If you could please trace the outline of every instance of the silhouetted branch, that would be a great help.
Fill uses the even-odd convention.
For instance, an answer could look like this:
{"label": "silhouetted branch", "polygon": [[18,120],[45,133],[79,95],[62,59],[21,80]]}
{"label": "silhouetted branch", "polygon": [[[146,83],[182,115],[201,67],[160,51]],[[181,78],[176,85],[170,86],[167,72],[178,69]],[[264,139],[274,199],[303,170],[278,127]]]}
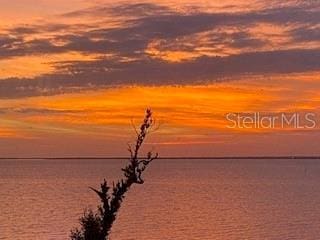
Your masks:
{"label": "silhouetted branch", "polygon": [[80,219],[81,229],[76,229],[71,232],[70,238],[73,240],[107,240],[111,229],[126,193],[133,184],[143,184],[142,174],[150,163],[154,160],[158,158],[158,154],[153,155],[152,152],[148,152],[146,159],[140,160],[138,157],[140,149],[149,131],[153,125],[152,111],[148,108],[139,132],[135,129],[137,134],[137,138],[134,147],[128,144],[128,149],[130,153],[130,159],[128,165],[124,168],[122,170],[124,174],[124,178],[113,184],[112,188],[109,187],[105,179],[101,185],[99,190],[90,187],[99,197],[102,205],[98,207],[98,214],[93,213],[92,210],[86,212],[82,218]]}

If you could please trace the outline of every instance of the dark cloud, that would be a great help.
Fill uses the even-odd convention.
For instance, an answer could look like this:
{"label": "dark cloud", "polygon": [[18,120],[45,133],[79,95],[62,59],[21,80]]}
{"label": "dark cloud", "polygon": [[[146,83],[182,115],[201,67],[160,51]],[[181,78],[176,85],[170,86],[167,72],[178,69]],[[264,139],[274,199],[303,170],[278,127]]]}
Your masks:
{"label": "dark cloud", "polygon": [[4,43],[1,48],[1,38],[0,41],[0,59],[6,59],[20,56],[39,55],[51,53],[60,53],[65,52],[65,49],[64,49],[60,47],[56,46],[49,41],[45,39],[36,39],[28,41],[24,41],[23,38],[9,38],[5,40],[2,40],[7,42],[8,43]]}
{"label": "dark cloud", "polygon": [[12,46],[20,44],[23,42],[23,39],[20,37],[4,35],[0,35],[0,52],[2,48],[3,49],[7,49],[11,47]]}
{"label": "dark cloud", "polygon": [[84,90],[125,85],[129,84],[150,85],[161,85],[170,84],[179,85],[199,83],[206,84],[227,77],[234,77],[245,74],[291,73],[309,71],[320,70],[320,50],[287,50],[283,51],[260,52],[240,54],[227,57],[201,57],[189,62],[171,63],[147,58],[123,64],[110,60],[104,59],[96,61],[82,62],[73,62],[60,67],[71,74],[54,74],[42,76],[32,79],[9,79],[0,81],[0,98],[15,98],[44,95],[50,95],[74,92]]}
{"label": "dark cloud", "polygon": [[27,35],[32,34],[39,33],[39,30],[36,28],[32,26],[25,26],[21,27],[18,27],[10,29],[9,30],[10,34],[17,35]]}
{"label": "dark cloud", "polygon": [[290,30],[290,34],[294,39],[296,41],[301,42],[305,42],[316,41],[320,43],[320,27],[311,27],[305,26],[303,27],[297,28],[291,31]]}
{"label": "dark cloud", "polygon": [[26,35],[30,35],[40,33],[55,33],[61,31],[66,31],[68,30],[73,31],[79,29],[93,27],[93,26],[86,24],[77,24],[71,25],[59,23],[47,23],[45,24],[29,24],[16,27],[7,29],[5,30],[11,35],[19,35],[17,36]]}
{"label": "dark cloud", "polygon": [[75,17],[94,16],[98,16],[103,17],[111,15],[115,17],[133,16],[137,16],[139,18],[147,16],[162,15],[166,15],[174,12],[168,7],[155,4],[151,3],[138,3],[130,4],[126,4],[109,6],[111,5],[109,3],[108,6],[102,6],[84,9],[67,13],[61,16],[68,17]]}
{"label": "dark cloud", "polygon": [[[199,57],[188,61],[176,63],[153,59],[145,51],[151,41],[157,39],[163,40],[159,46],[159,50],[184,50],[192,52],[201,42],[195,42],[194,44],[179,42],[182,37],[191,38],[194,34],[208,33],[208,47],[213,48],[219,44],[241,50],[242,48],[257,49],[268,44],[268,39],[260,39],[252,35],[247,29],[259,23],[270,23],[278,25],[293,25],[312,26],[320,22],[320,15],[314,6],[306,5],[279,7],[259,11],[228,13],[206,13],[202,12],[184,13],[177,12],[167,7],[150,4],[119,5],[110,7],[93,8],[67,14],[63,17],[92,15],[97,16],[102,15],[126,16],[121,27],[109,28],[98,27],[94,30],[88,25],[79,25],[69,26],[62,24],[49,24],[41,26],[30,26],[11,29],[11,33],[7,35],[0,35],[0,59],[5,58],[28,55],[37,55],[68,52],[73,51],[89,54],[95,53],[108,54],[112,56],[89,61],[55,62],[56,73],[39,76],[32,79],[24,79],[14,78],[0,80],[0,98],[14,98],[34,96],[59,94],[116,85],[135,84],[151,85],[172,84],[190,84],[198,82],[215,81],[220,78],[248,74],[288,73],[320,70],[320,49],[309,50],[305,49],[291,50],[257,51],[224,57]],[[312,32],[311,28],[301,28],[289,33],[295,41],[305,41],[319,38],[318,32]],[[25,35],[36,35],[37,31],[48,32],[64,31],[69,34],[58,33],[46,39],[25,40]],[[223,28],[232,27],[233,32],[224,32]],[[56,46],[55,42],[64,42]]]}
{"label": "dark cloud", "polygon": [[[87,25],[80,25],[70,26],[63,24],[49,24],[42,26],[34,26],[15,28],[11,30],[10,34],[19,36],[19,34],[31,34],[38,31],[45,32],[65,31],[70,33],[65,36],[61,34],[45,39],[39,39],[17,43],[8,44],[0,48],[0,58],[19,56],[32,54],[57,53],[71,51],[76,51],[88,53],[109,53],[139,57],[144,51],[149,42],[154,39],[164,39],[169,41],[182,37],[213,30],[217,28],[234,27],[239,29],[248,28],[258,23],[268,23],[285,25],[288,24],[316,24],[320,22],[320,15],[318,11],[314,11],[310,6],[305,7],[293,6],[269,9],[265,10],[248,12],[228,13],[210,13],[198,12],[187,14],[173,11],[166,7],[153,4],[128,4],[118,6],[94,8],[73,13],[70,15],[83,15],[90,14],[96,16],[103,12],[104,15],[115,14],[125,16],[137,16],[134,18],[129,18],[123,22],[123,26],[116,28],[98,28],[93,30]],[[235,34],[236,41],[234,42],[233,47],[241,48],[252,45],[252,47],[262,46],[265,40],[251,38],[246,36],[241,36],[241,34],[248,34],[241,31]],[[66,41],[65,45],[60,44],[57,46],[53,43],[58,40]]]}
{"label": "dark cloud", "polygon": [[[201,38],[194,38],[190,37],[187,41],[179,38],[175,39],[158,41],[156,47],[158,51],[186,51],[193,52],[200,47],[209,47],[213,48],[216,46],[223,46],[227,51],[230,47],[233,48],[240,49],[247,48],[254,49],[258,48],[258,49],[271,43],[268,39],[260,39],[248,32],[240,30],[232,33],[224,32],[220,30],[218,31],[213,31],[205,34],[205,39],[206,39],[204,43],[201,42]],[[217,52],[218,48],[213,51]]]}

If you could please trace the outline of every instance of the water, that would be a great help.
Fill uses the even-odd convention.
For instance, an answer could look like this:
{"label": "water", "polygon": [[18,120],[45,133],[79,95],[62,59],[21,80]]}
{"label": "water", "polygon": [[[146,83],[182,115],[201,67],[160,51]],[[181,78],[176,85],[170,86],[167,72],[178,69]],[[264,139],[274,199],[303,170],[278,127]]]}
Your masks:
{"label": "water", "polygon": [[[314,160],[157,160],[150,167],[145,175],[146,184],[131,188],[112,231],[112,240],[198,240],[234,240],[245,239],[249,240],[284,239],[310,240],[319,239],[320,231],[320,161]],[[78,225],[77,220],[86,207],[95,207],[99,201],[87,186],[97,187],[103,178],[116,179],[121,176],[120,168],[124,165],[124,160],[0,160],[0,240],[57,240],[68,239],[70,229]]]}

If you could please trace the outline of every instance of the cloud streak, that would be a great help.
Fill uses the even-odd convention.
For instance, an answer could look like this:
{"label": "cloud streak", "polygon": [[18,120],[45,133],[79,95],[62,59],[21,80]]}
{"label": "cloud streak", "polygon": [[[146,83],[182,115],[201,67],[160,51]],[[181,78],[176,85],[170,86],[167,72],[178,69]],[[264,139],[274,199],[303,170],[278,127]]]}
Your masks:
{"label": "cloud streak", "polygon": [[14,78],[0,81],[0,94],[1,98],[16,98],[45,95],[51,95],[74,92],[89,89],[95,89],[101,87],[107,87],[129,85],[181,85],[197,83],[201,83],[206,84],[220,79],[224,77],[232,77],[244,74],[294,73],[309,71],[315,71],[320,69],[320,50],[290,50],[286,51],[280,51],[247,53],[225,57],[203,57],[189,62],[174,63],[170,63],[158,60],[148,59],[135,61],[124,64],[106,60],[83,62],[73,62],[61,67],[65,70],[74,74],[51,74],[30,79],[20,79]]}

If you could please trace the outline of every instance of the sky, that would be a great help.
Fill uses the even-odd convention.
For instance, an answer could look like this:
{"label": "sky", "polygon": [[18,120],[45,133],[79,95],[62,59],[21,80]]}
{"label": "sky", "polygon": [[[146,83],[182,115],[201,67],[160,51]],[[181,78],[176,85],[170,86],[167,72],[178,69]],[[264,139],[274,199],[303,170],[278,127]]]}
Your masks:
{"label": "sky", "polygon": [[[102,0],[91,1],[75,0],[0,0],[0,157],[56,157],[85,156],[107,157],[127,155],[127,144],[134,142],[135,136],[134,126],[138,126],[147,107],[153,110],[156,126],[149,136],[144,149],[157,151],[162,156],[235,156],[320,155],[320,108],[320,2],[316,0],[289,0],[285,1],[265,0],[249,0],[201,1],[181,0],[120,1]],[[260,113],[264,116],[273,116],[283,114],[314,114],[315,127],[310,128],[297,128],[292,126],[263,128],[230,128],[227,116],[232,113],[242,115]]]}

